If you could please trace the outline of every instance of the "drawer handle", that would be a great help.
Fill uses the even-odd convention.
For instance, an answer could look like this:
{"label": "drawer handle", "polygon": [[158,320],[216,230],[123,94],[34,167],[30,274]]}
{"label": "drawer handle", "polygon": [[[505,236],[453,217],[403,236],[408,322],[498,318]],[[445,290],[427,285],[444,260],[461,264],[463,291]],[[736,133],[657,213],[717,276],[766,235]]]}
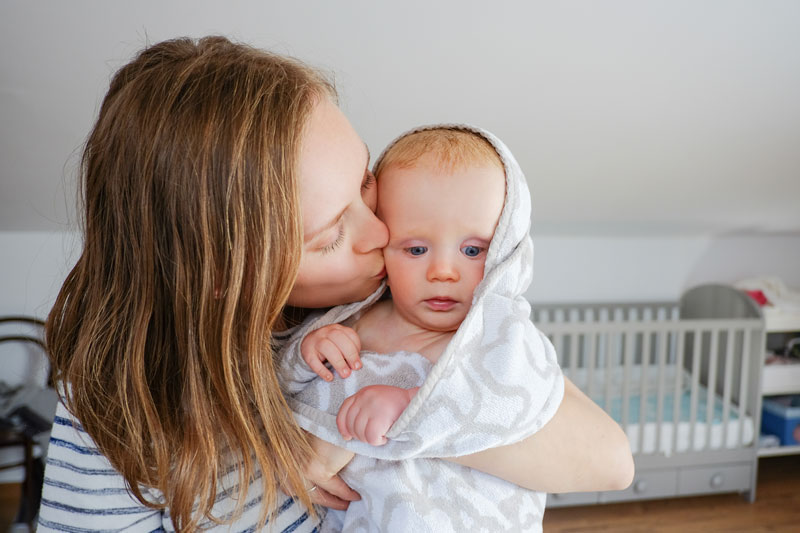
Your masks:
{"label": "drawer handle", "polygon": [[647,484],[646,480],[639,480],[635,482],[633,489],[635,493],[640,494],[644,493],[647,489]]}
{"label": "drawer handle", "polygon": [[722,473],[716,473],[711,477],[710,482],[710,486],[713,488],[719,488],[723,485],[724,479],[724,477]]}

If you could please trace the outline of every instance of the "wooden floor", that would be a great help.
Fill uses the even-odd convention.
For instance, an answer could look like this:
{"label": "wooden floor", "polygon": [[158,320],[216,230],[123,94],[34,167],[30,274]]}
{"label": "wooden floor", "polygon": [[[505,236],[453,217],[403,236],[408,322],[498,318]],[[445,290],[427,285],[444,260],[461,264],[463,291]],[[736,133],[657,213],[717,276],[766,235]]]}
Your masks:
{"label": "wooden floor", "polygon": [[[765,458],[760,460],[756,503],[750,504],[735,494],[649,501],[645,502],[548,509],[544,521],[544,533],[568,533],[608,532],[621,533],[767,532],[800,532],[800,456]],[[20,485],[0,484],[0,532],[5,531],[15,514],[19,499]]]}
{"label": "wooden floor", "polygon": [[767,532],[800,532],[800,456],[760,458],[756,502],[751,504],[736,494],[670,499],[631,503],[548,509],[544,515],[544,533],[610,532],[621,533]]}
{"label": "wooden floor", "polygon": [[8,529],[15,517],[18,509],[21,489],[21,484],[3,483],[0,486],[0,532],[4,532]]}

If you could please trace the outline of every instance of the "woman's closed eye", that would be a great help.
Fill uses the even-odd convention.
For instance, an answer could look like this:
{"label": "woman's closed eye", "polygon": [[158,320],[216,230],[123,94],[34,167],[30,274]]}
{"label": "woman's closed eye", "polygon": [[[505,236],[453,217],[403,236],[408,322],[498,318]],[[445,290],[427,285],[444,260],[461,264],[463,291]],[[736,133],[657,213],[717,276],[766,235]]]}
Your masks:
{"label": "woman's closed eye", "polygon": [[475,258],[480,256],[486,250],[485,248],[473,245],[468,245],[461,248],[461,252],[466,256],[470,258]]}
{"label": "woman's closed eye", "polygon": [[338,229],[338,233],[336,239],[332,242],[324,246],[320,250],[323,254],[327,254],[332,252],[336,250],[342,243],[344,239],[344,226],[340,222]]}

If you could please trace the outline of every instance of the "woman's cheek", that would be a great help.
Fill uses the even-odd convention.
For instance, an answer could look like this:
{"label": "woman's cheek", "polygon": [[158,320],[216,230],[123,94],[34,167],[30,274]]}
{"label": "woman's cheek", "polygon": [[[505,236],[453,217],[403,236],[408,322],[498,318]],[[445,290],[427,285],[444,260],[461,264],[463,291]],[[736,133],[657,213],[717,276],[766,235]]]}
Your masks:
{"label": "woman's cheek", "polygon": [[342,281],[346,281],[361,277],[364,274],[360,271],[359,266],[352,255],[343,254],[339,256],[332,256],[323,269],[322,273],[333,282]]}

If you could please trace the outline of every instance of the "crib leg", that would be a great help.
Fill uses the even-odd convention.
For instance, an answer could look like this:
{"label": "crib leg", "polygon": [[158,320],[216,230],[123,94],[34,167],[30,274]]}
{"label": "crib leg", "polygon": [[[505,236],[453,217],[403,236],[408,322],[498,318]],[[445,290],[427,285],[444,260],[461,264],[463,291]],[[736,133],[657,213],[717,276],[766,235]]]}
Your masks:
{"label": "crib leg", "polygon": [[743,494],[749,503],[754,503],[756,498],[757,483],[759,462],[757,456],[753,464],[751,478],[750,490]]}

